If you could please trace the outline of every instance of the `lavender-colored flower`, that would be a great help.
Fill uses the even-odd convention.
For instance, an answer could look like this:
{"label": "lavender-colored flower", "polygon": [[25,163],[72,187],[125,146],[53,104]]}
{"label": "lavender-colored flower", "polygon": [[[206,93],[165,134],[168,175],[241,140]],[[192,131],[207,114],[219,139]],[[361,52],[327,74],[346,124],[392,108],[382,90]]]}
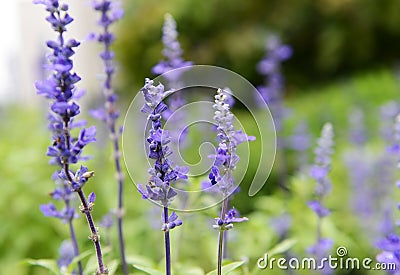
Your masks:
{"label": "lavender-colored flower", "polygon": [[390,102],[383,104],[380,108],[380,132],[382,137],[387,143],[391,144],[394,142],[393,139],[393,135],[394,131],[393,126],[393,120],[395,119],[396,115],[400,113],[400,107],[399,103],[394,101],[390,101]]}
{"label": "lavender-colored flower", "polygon": [[358,146],[362,146],[366,143],[368,139],[364,121],[364,114],[362,110],[357,108],[352,111],[349,117],[350,141],[354,144]]}
{"label": "lavender-colored flower", "polygon": [[270,225],[271,227],[280,237],[282,239],[286,236],[292,224],[292,219],[290,215],[291,214],[285,213],[281,215],[273,218],[270,221]]}
{"label": "lavender-colored flower", "polygon": [[75,256],[74,253],[74,248],[72,242],[68,240],[64,241],[63,241],[59,249],[59,259],[57,260],[57,264],[61,271],[67,271],[67,270],[69,266],[72,262]]}
{"label": "lavender-colored flower", "polygon": [[[211,155],[214,159],[214,163],[209,174],[209,178],[212,185],[216,185],[220,191],[224,196],[230,195],[236,188],[234,185],[234,179],[232,173],[236,166],[236,165],[240,158],[236,153],[237,147],[240,144],[247,141],[252,141],[256,138],[252,136],[248,136],[240,130],[236,131],[234,129],[233,121],[234,117],[230,110],[230,107],[228,103],[229,98],[224,90],[218,89],[217,93],[215,96],[215,103],[213,107],[215,110],[214,120],[216,121],[217,129],[217,140],[219,144],[215,155]],[[221,171],[225,171],[222,174]]]}
{"label": "lavender-colored flower", "polygon": [[[178,40],[178,34],[176,21],[174,19],[171,14],[166,14],[162,31],[163,33],[162,39],[164,46],[162,53],[165,58],[152,68],[152,72],[157,75],[166,73],[165,77],[169,83],[166,83],[168,90],[177,89],[180,87],[180,78],[183,70],[175,70],[194,64],[190,61],[184,61],[183,56],[182,58],[183,51]],[[184,119],[185,114],[182,110],[177,113],[174,112],[186,104],[186,100],[182,97],[180,92],[178,91],[172,94],[166,101],[168,109],[163,112],[163,119],[170,119],[169,124],[173,127],[170,132],[170,137],[172,141],[178,144],[187,146],[186,139],[185,139],[188,133],[188,128],[182,131],[173,125],[179,125],[179,122]]]}
{"label": "lavender-colored flower", "polygon": [[333,143],[334,145],[333,136],[333,129],[332,124],[328,123],[323,126],[321,136],[318,140],[317,145],[318,145],[314,152],[315,154],[315,162],[311,169],[310,174],[317,182],[317,184],[315,192],[318,197],[322,197],[328,194],[331,189],[331,185],[330,180],[326,177],[330,169],[331,161],[331,156],[333,152]]}
{"label": "lavender-colored flower", "polygon": [[240,213],[234,208],[232,208],[225,214],[224,218],[219,218],[221,217],[215,218],[215,225],[213,225],[213,228],[220,230],[228,230],[233,228],[233,223],[238,223],[246,221],[248,221],[248,218],[246,217],[240,217]]}
{"label": "lavender-colored flower", "polygon": [[161,84],[154,86],[154,81],[146,78],[145,84],[141,91],[145,99],[145,103],[141,110],[148,115],[148,121],[151,122],[151,127],[147,141],[149,145],[148,157],[154,161],[154,166],[148,170],[150,177],[146,185],[138,184],[138,189],[141,194],[143,199],[150,199],[159,203],[163,206],[162,218],[163,224],[161,228],[164,234],[166,257],[166,274],[171,275],[171,269],[170,240],[169,231],[174,228],[183,224],[174,211],[170,216],[168,207],[177,194],[170,185],[180,179],[187,179],[187,168],[177,166],[173,167],[173,163],[168,158],[172,153],[168,146],[170,140],[169,133],[162,128],[162,113],[168,109],[167,105],[163,101],[164,97],[170,93],[169,91],[164,91],[164,86]]}
{"label": "lavender-colored flower", "polygon": [[400,271],[400,237],[395,233],[391,233],[386,236],[386,238],[381,240],[376,243],[376,247],[381,250],[383,251],[375,257],[378,262],[389,264],[395,264],[395,270],[390,271],[395,274]]}
{"label": "lavender-colored flower", "polygon": [[123,207],[123,182],[124,176],[122,172],[120,160],[121,154],[120,149],[119,139],[121,131],[118,131],[117,121],[119,117],[119,111],[117,105],[118,96],[114,92],[112,85],[112,77],[115,71],[115,68],[113,63],[114,55],[110,48],[115,39],[115,35],[110,30],[111,25],[120,19],[123,15],[123,11],[120,5],[122,4],[118,1],[104,0],[93,0],[93,8],[100,13],[100,19],[97,21],[102,30],[99,34],[93,35],[97,42],[102,45],[104,49],[99,55],[104,64],[104,71],[105,77],[102,89],[105,100],[104,107],[96,110],[91,111],[92,116],[106,123],[109,131],[112,144],[115,169],[117,174],[118,192],[118,202],[117,217],[118,233],[120,253],[123,274],[128,275],[128,267],[126,262],[124,238],[123,235],[123,224],[122,217],[124,212]]}
{"label": "lavender-colored flower", "polygon": [[[51,163],[59,165],[58,177],[64,185],[64,191],[58,187],[53,193],[56,198],[63,198],[66,206],[63,211],[58,211],[53,204],[42,205],[41,210],[45,215],[59,218],[63,220],[67,219],[73,244],[75,256],[79,254],[78,248],[72,222],[74,212],[70,205],[68,194],[73,191],[77,193],[82,203],[80,210],[86,217],[92,234],[91,238],[94,243],[97,254],[100,274],[106,274],[107,270],[103,264],[99,237],[91,215],[92,208],[95,197],[93,192],[87,199],[82,188],[89,178],[93,176],[93,172],[89,172],[87,168],[82,166],[74,173],[69,166],[85,159],[81,155],[84,148],[90,143],[95,141],[96,127],[82,128],[77,138],[71,135],[71,128],[84,124],[73,120],[80,112],[80,107],[75,100],[84,94],[76,89],[75,84],[81,79],[73,70],[73,62],[71,58],[74,54],[74,50],[80,43],[74,39],[66,40],[64,36],[67,27],[73,20],[68,12],[68,4],[60,4],[58,0],[35,0],[34,3],[44,5],[49,15],[46,18],[58,36],[56,40],[47,41],[47,47],[52,51],[48,56],[49,63],[46,68],[51,72],[47,79],[35,83],[38,94],[43,96],[50,100],[49,128],[52,132],[53,143],[48,148],[47,153],[52,159]],[[82,265],[78,262],[79,275],[83,273]]]}
{"label": "lavender-colored flower", "polygon": [[297,163],[299,170],[303,170],[309,162],[308,151],[311,145],[311,136],[309,132],[308,124],[304,121],[299,122],[293,130],[293,134],[286,139],[284,143],[286,147],[291,149],[295,151],[296,155]]}
{"label": "lavender-colored flower", "polygon": [[[185,61],[182,57],[183,51],[178,40],[177,24],[172,15],[166,13],[163,29],[163,34],[162,39],[164,46],[164,48],[162,52],[165,58],[152,68],[152,72],[155,74],[162,74],[169,71],[187,66],[193,65],[191,61]],[[172,78],[168,81],[175,82],[179,78],[180,74],[168,74]],[[174,86],[169,88],[175,88]]]}
{"label": "lavender-colored flower", "polygon": [[[307,252],[315,256],[319,260],[326,256],[327,253],[333,244],[333,240],[322,238],[321,225],[322,227],[322,219],[330,214],[330,210],[323,205],[323,199],[328,194],[331,189],[331,184],[327,176],[331,165],[331,156],[333,152],[333,145],[334,143],[333,138],[334,136],[332,124],[326,123],[322,129],[321,136],[317,142],[317,147],[314,152],[315,154],[315,163],[312,167],[310,173],[311,177],[315,179],[317,183],[315,190],[316,199],[309,202],[308,205],[316,214],[318,218],[317,227],[317,242],[312,246],[307,249]],[[325,267],[322,272],[329,275],[332,271]]]}
{"label": "lavender-colored flower", "polygon": [[142,184],[138,184],[139,191],[144,199],[150,199],[158,202],[164,206],[168,206],[177,194],[170,186],[172,183],[180,179],[187,179],[188,168],[178,166],[172,167],[172,162],[167,158],[172,153],[168,146],[170,140],[168,131],[162,130],[162,113],[167,110],[168,107],[163,102],[164,97],[170,93],[170,91],[164,91],[164,86],[161,84],[154,86],[154,82],[150,79],[146,79],[144,87],[141,90],[146,102],[142,108],[142,112],[148,114],[148,119],[152,124],[147,141],[149,144],[149,149],[148,158],[155,160],[154,167],[149,170],[150,178],[148,182],[144,187]]}
{"label": "lavender-colored flower", "polygon": [[[396,265],[396,272],[400,271],[400,239],[399,235],[395,232],[394,228],[390,228],[388,224],[385,225],[385,230],[390,232],[386,234],[386,237],[376,242],[376,247],[383,251],[377,255],[377,261],[385,263],[391,263]],[[393,136],[394,143],[392,147],[397,147],[400,143],[400,115],[397,115],[395,120],[394,129],[394,138]],[[392,150],[388,152],[390,152],[397,157],[397,162],[400,163],[400,150]],[[400,189],[399,180],[396,184]],[[400,222],[397,222],[396,225],[399,226]],[[399,166],[397,164],[397,169]]]}
{"label": "lavender-colored flower", "polygon": [[115,212],[114,214],[111,210],[110,212],[103,216],[99,223],[99,226],[106,228],[111,228],[114,224],[114,220]]}
{"label": "lavender-colored flower", "polygon": [[317,259],[321,259],[327,255],[333,244],[333,241],[329,239],[324,238],[320,238],[317,242],[317,243],[307,249],[307,252],[310,254],[317,256]]}
{"label": "lavender-colored flower", "polygon": [[320,201],[316,200],[315,200],[308,202],[308,204],[307,205],[316,213],[319,218],[322,218],[326,216],[330,215],[331,211],[323,206]]}
{"label": "lavender-colored flower", "polygon": [[282,44],[278,36],[272,35],[266,40],[266,50],[267,52],[265,56],[258,64],[257,68],[259,73],[265,77],[265,85],[258,87],[258,90],[271,110],[274,120],[276,129],[279,133],[282,128],[282,122],[286,114],[286,111],[282,103],[284,88],[284,77],[281,72],[281,63],[289,59],[292,54],[292,49],[289,45]]}
{"label": "lavender-colored flower", "polygon": [[218,261],[217,271],[220,275],[222,271],[222,260],[224,253],[223,248],[225,243],[224,239],[226,234],[226,230],[233,228],[233,223],[243,222],[249,220],[245,217],[239,217],[239,212],[233,208],[228,210],[229,197],[237,188],[234,184],[234,178],[232,173],[240,159],[236,152],[238,145],[244,142],[255,140],[254,136],[248,136],[240,130],[235,131],[233,123],[234,116],[231,112],[229,103],[230,99],[227,95],[227,92],[219,88],[215,97],[215,103],[213,107],[215,111],[214,119],[217,127],[217,136],[218,146],[215,155],[210,156],[214,158],[214,163],[209,174],[209,179],[211,184],[210,188],[218,190],[224,197],[221,210],[220,217],[216,218],[213,228],[219,230]]}

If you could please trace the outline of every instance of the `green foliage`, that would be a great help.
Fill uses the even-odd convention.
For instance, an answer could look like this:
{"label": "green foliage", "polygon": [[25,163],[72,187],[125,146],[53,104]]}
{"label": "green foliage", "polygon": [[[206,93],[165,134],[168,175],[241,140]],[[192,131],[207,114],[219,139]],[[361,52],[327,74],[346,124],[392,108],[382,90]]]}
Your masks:
{"label": "green foliage", "polygon": [[[39,210],[39,204],[47,203],[49,199],[47,193],[51,191],[54,184],[50,178],[53,170],[44,154],[50,138],[46,128],[45,115],[42,111],[14,107],[2,111],[0,129],[3,134],[0,146],[1,157],[2,184],[0,196],[0,211],[2,219],[0,230],[0,266],[3,274],[39,275],[52,273],[59,274],[54,261],[38,259],[55,259],[62,240],[68,238],[68,230],[60,221],[44,217]],[[331,121],[337,131],[331,178],[333,185],[332,193],[327,197],[326,203],[334,213],[323,221],[323,235],[335,240],[333,251],[340,245],[345,246],[352,257],[369,257],[374,259],[377,251],[361,231],[362,225],[350,208],[351,195],[347,172],[343,163],[343,155],[348,149],[348,113],[353,105],[361,106],[366,112],[367,129],[372,133],[367,149],[375,154],[384,150],[377,134],[377,106],[397,96],[398,83],[393,74],[387,71],[379,71],[371,74],[360,75],[343,82],[306,90],[306,95],[288,97],[287,103],[296,115],[286,122],[287,135],[299,120],[306,119],[309,123],[312,134],[316,136],[325,121]],[[305,172],[291,169],[289,186],[291,190],[289,194],[278,189],[274,174],[267,184],[268,191],[251,198],[247,196],[246,182],[242,184],[243,192],[236,195],[233,203],[240,212],[249,218],[249,222],[236,225],[234,230],[229,231],[228,257],[238,262],[227,262],[226,269],[241,264],[229,274],[257,275],[266,271],[256,268],[257,260],[268,252],[280,256],[289,252],[301,257],[306,256],[305,248],[315,242],[316,216],[305,204],[313,197],[314,183]],[[161,225],[157,223],[160,213],[159,209],[141,198],[128,177],[124,196],[126,203],[125,225],[127,254],[132,274],[163,274],[163,260],[162,235],[159,230]],[[213,217],[217,217],[217,207],[194,213],[180,213],[184,225],[171,233],[173,267],[177,274],[206,274],[216,268],[217,234],[211,227]],[[86,193],[96,191],[97,199],[93,214],[96,221],[116,205],[116,187],[114,183],[109,145],[97,144],[88,148],[95,157],[87,165],[97,173],[86,187]],[[82,259],[89,275],[95,268],[93,245],[88,238],[89,232],[85,221],[83,217],[74,221],[81,251],[90,251],[90,256]],[[102,243],[106,250],[105,261],[113,273],[118,274],[118,261],[117,237],[115,227],[108,233],[101,228]],[[294,219],[287,238],[281,239],[271,227],[271,219],[288,212]],[[111,246],[105,246],[105,240],[110,236]],[[27,258],[30,265],[20,263]],[[283,274],[275,270],[273,274]],[[96,122],[98,128],[102,125]]]}
{"label": "green foliage", "polygon": [[294,49],[294,55],[284,66],[290,89],[305,85],[310,85],[352,72],[369,70],[378,66],[391,66],[399,59],[398,46],[400,42],[400,13],[396,12],[400,9],[400,2],[396,0],[375,1],[371,0],[288,0],[284,1],[272,0],[256,0],[248,1],[232,0],[228,2],[223,0],[200,1],[192,0],[139,0],[137,1],[125,1],[126,14],[118,29],[118,39],[116,43],[117,56],[122,66],[122,91],[136,92],[143,83],[144,77],[149,77],[150,70],[162,57],[161,31],[164,13],[170,13],[175,17],[185,58],[197,64],[208,64],[228,68],[242,75],[254,83],[261,83],[261,78],[257,75],[255,66],[263,55],[265,38],[272,32],[280,34],[285,43],[292,45]]}

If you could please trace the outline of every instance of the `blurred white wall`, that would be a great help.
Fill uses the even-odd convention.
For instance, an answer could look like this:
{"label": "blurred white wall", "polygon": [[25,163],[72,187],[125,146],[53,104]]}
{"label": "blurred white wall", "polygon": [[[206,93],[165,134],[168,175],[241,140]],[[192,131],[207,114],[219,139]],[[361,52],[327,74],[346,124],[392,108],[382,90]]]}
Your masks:
{"label": "blurred white wall", "polygon": [[[0,29],[2,38],[0,40],[0,104],[11,102],[26,104],[37,104],[44,101],[36,93],[33,82],[46,76],[42,68],[45,56],[48,51],[45,45],[47,40],[56,39],[56,33],[52,31],[50,26],[44,19],[47,15],[43,5],[34,5],[31,0],[14,0],[10,1],[3,1],[0,11]],[[83,78],[78,86],[88,91],[87,101],[93,94],[97,93],[99,88],[98,75],[102,70],[101,63],[97,55],[100,48],[92,41],[83,41],[89,33],[98,30],[96,23],[97,17],[90,5],[90,1],[79,0],[64,1],[70,5],[70,15],[75,19],[69,26],[65,36],[67,39],[72,37],[83,43],[76,50],[76,54],[73,58],[75,63],[75,71]]]}

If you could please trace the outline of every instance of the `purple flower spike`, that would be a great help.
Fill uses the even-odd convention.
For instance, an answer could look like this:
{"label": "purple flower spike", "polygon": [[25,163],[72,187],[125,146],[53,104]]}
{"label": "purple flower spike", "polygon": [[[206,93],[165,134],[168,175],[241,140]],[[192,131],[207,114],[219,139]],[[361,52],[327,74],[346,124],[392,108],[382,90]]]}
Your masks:
{"label": "purple flower spike", "polygon": [[331,161],[331,155],[333,152],[333,129],[332,124],[328,123],[324,125],[321,133],[321,137],[319,138],[317,143],[318,145],[314,152],[315,154],[315,165],[311,169],[310,175],[317,181],[317,185],[316,190],[317,195],[322,196],[326,195],[331,189],[331,185],[329,179],[326,177],[330,169]]}
{"label": "purple flower spike", "polygon": [[[192,65],[192,62],[188,61],[184,61],[182,57],[183,52],[177,39],[178,38],[177,25],[174,19],[171,14],[166,14],[163,29],[163,35],[162,40],[164,45],[163,54],[166,60],[163,60],[153,67],[152,72],[155,74],[162,74],[171,70],[188,66]],[[179,77],[179,75],[173,75],[172,81],[176,81]]]}
{"label": "purple flower spike", "polygon": [[[319,261],[326,256],[333,243],[333,241],[329,239],[321,237],[321,229],[322,219],[327,216],[330,215],[331,211],[325,207],[322,203],[323,198],[330,192],[331,184],[327,177],[331,164],[331,155],[333,152],[333,145],[334,143],[333,138],[334,134],[332,125],[330,123],[326,123],[322,128],[321,135],[317,142],[317,146],[314,152],[315,154],[315,164],[311,167],[310,176],[316,180],[316,186],[315,191],[316,199],[308,202],[308,206],[315,212],[318,218],[317,233],[317,243],[308,248],[307,252],[315,256]],[[323,273],[326,274],[331,274],[330,270],[324,268]]]}
{"label": "purple flower spike", "polygon": [[[218,89],[217,93],[215,96],[215,103],[213,107],[215,110],[214,120],[216,121],[217,129],[217,140],[219,143],[216,154],[208,156],[215,159],[209,175],[209,178],[212,185],[217,185],[222,194],[226,195],[230,194],[237,188],[234,186],[232,172],[235,168],[240,156],[236,155],[237,146],[242,143],[248,141],[252,141],[256,137],[248,136],[240,130],[235,132],[233,122],[234,117],[230,110],[229,98],[224,90]],[[226,171],[222,176],[220,171]]]}
{"label": "purple flower spike", "polygon": [[[386,237],[376,242],[376,247],[382,251],[376,258],[378,262],[384,263],[396,264],[396,269],[394,274],[397,274],[400,269],[400,238],[398,234],[394,232],[394,226],[387,223],[389,222],[385,222],[385,229]],[[395,121],[393,129],[393,142],[392,149],[391,153],[395,155],[398,161],[397,168],[399,168],[400,159],[398,150],[393,150],[393,148],[398,148],[400,143],[400,116],[399,114],[395,117]],[[399,181],[396,182],[397,187],[399,187]],[[396,226],[399,226],[400,222],[397,222]],[[397,206],[399,209],[399,204]]]}
{"label": "purple flower spike", "polygon": [[[92,193],[87,199],[82,189],[88,178],[93,177],[93,172],[89,172],[87,168],[82,166],[74,173],[72,165],[85,160],[81,155],[85,146],[89,143],[94,142],[96,132],[94,127],[84,128],[80,131],[79,135],[75,136],[71,129],[84,126],[85,121],[76,121],[75,117],[82,111],[76,100],[85,94],[75,86],[81,79],[74,71],[74,64],[72,58],[75,53],[75,48],[81,44],[75,39],[66,39],[65,34],[67,27],[73,20],[68,11],[68,5],[61,3],[57,0],[35,0],[34,3],[44,5],[49,15],[45,18],[57,35],[57,39],[47,41],[46,46],[52,51],[48,56],[48,63],[45,68],[50,71],[48,78],[35,83],[37,94],[42,95],[50,101],[50,113],[48,117],[49,123],[48,127],[52,133],[52,145],[48,147],[47,155],[51,157],[50,163],[58,166],[55,179],[57,186],[51,197],[55,198],[64,200],[65,207],[60,211],[51,203],[40,207],[44,215],[61,219],[64,223],[68,223],[73,247],[73,255],[78,257],[79,251],[72,221],[75,217],[75,212],[71,205],[71,193],[76,192],[82,203],[80,209],[85,216],[91,231],[91,238],[94,244],[97,256],[99,274],[107,274],[108,270],[104,267],[99,237],[91,213],[95,197]],[[78,260],[78,269],[73,273],[83,274],[82,264]],[[67,261],[63,260],[59,262],[63,268],[67,265]]]}
{"label": "purple flower spike", "polygon": [[177,194],[170,185],[180,179],[187,179],[188,168],[176,166],[174,169],[172,162],[168,158],[172,153],[167,144],[170,142],[169,132],[162,129],[162,113],[167,110],[167,106],[163,101],[164,97],[170,93],[170,91],[164,91],[164,85],[153,86],[154,82],[150,79],[146,79],[145,84],[141,91],[145,99],[145,103],[141,110],[144,113],[148,115],[147,120],[152,125],[149,131],[149,135],[146,140],[149,144],[148,151],[148,158],[154,160],[154,166],[148,170],[150,177],[146,185],[139,184],[138,189],[141,194],[143,199],[149,199],[159,203],[163,206],[162,219],[163,224],[161,228],[164,233],[164,239],[166,259],[166,274],[171,275],[171,265],[170,238],[169,231],[174,228],[181,225],[182,221],[178,217],[175,211],[169,215],[169,206]]}
{"label": "purple flower spike", "polygon": [[154,160],[154,168],[149,170],[151,177],[146,185],[139,184],[138,189],[141,194],[143,199],[150,199],[158,202],[167,207],[177,194],[170,186],[172,183],[180,179],[187,179],[188,168],[177,166],[173,168],[172,163],[167,157],[172,153],[167,145],[171,140],[168,131],[163,130],[161,121],[163,112],[167,110],[167,106],[163,103],[163,100],[171,91],[164,91],[164,87],[161,83],[155,86],[153,81],[147,78],[146,78],[144,87],[141,90],[145,100],[145,104],[142,108],[142,112],[148,114],[148,119],[152,124],[147,141],[149,145],[148,157]]}
{"label": "purple flower spike", "polygon": [[118,188],[118,207],[117,212],[122,214],[117,215],[118,236],[122,269],[124,275],[128,275],[128,268],[125,255],[125,248],[123,232],[123,191],[124,187],[123,183],[124,175],[121,168],[120,151],[120,145],[119,140],[121,132],[118,131],[119,127],[117,123],[120,113],[117,104],[118,97],[114,92],[112,81],[113,76],[115,72],[114,59],[115,55],[111,48],[112,44],[115,40],[115,36],[111,31],[112,24],[119,20],[123,16],[123,12],[120,1],[108,0],[93,0],[92,5],[93,9],[100,14],[98,22],[97,22],[101,29],[100,33],[96,34],[93,33],[89,35],[88,39],[97,41],[103,48],[99,55],[103,62],[104,68],[104,78],[102,91],[105,98],[104,107],[91,112],[92,116],[106,124],[109,132],[113,150],[114,161],[114,165],[117,176],[116,176]]}
{"label": "purple flower spike", "polygon": [[222,209],[219,217],[215,219],[215,223],[212,228],[219,230],[217,269],[220,275],[222,271],[222,259],[224,243],[226,239],[227,230],[233,228],[233,223],[243,222],[249,220],[245,217],[240,217],[239,212],[233,208],[228,211],[229,198],[238,188],[234,184],[234,178],[232,173],[240,159],[236,152],[238,145],[244,142],[253,140],[256,138],[248,136],[240,130],[236,131],[233,124],[234,116],[230,110],[233,98],[229,95],[233,92],[218,89],[215,98],[215,103],[213,107],[215,111],[214,119],[216,123],[217,137],[218,146],[215,155],[209,156],[214,158],[214,162],[209,175],[211,187],[202,185],[212,192],[217,191],[223,195]]}
{"label": "purple flower spike", "polygon": [[258,89],[265,101],[268,105],[274,118],[275,125],[278,132],[282,131],[282,124],[287,112],[283,106],[284,81],[284,77],[281,72],[281,63],[290,58],[292,54],[292,49],[290,46],[282,44],[278,36],[272,35],[266,40],[266,55],[259,63],[257,67],[258,72],[265,77],[265,84]]}

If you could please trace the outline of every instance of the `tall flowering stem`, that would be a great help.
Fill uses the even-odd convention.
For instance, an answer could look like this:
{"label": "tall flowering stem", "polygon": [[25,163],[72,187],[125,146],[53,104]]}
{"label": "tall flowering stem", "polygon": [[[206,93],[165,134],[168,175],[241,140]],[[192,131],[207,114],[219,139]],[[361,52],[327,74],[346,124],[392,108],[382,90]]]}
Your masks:
{"label": "tall flowering stem", "polygon": [[141,111],[148,115],[148,121],[151,122],[151,127],[147,141],[149,144],[149,150],[148,157],[154,161],[154,166],[148,170],[150,177],[146,185],[138,184],[138,189],[141,194],[143,199],[149,199],[159,204],[163,207],[162,216],[162,225],[161,229],[164,233],[164,238],[166,261],[166,274],[171,275],[171,257],[170,230],[183,224],[175,212],[169,213],[169,206],[177,194],[170,185],[176,181],[182,179],[187,180],[188,167],[173,166],[173,163],[168,158],[172,153],[167,145],[170,141],[169,132],[162,129],[162,113],[168,109],[167,105],[162,100],[172,92],[170,91],[164,91],[164,86],[161,84],[154,86],[154,82],[150,79],[146,79],[145,84],[141,91],[145,99],[145,103]]}
{"label": "tall flowering stem", "polygon": [[283,155],[284,144],[284,140],[282,136],[283,122],[287,112],[283,104],[283,98],[285,86],[285,80],[281,70],[281,64],[292,56],[292,48],[288,45],[282,44],[278,36],[272,35],[268,37],[266,44],[266,54],[262,60],[258,63],[257,70],[264,78],[264,84],[257,88],[264,100],[268,105],[271,111],[274,121],[277,134],[277,144],[279,151],[278,160],[280,161],[279,166],[279,177],[281,186],[286,188],[287,165]]}
{"label": "tall flowering stem", "polygon": [[[381,250],[381,253],[376,256],[377,261],[382,263],[391,264],[395,264],[395,270],[392,272],[397,275],[400,270],[400,236],[395,229],[396,227],[391,225],[387,225],[387,231],[385,238],[381,239],[376,243],[376,247]],[[395,122],[393,132],[393,145],[389,148],[389,152],[395,155],[396,159],[398,163],[397,168],[399,168],[400,166],[400,114],[398,114],[395,119]],[[400,187],[400,181],[397,181],[396,184],[399,189]],[[400,221],[396,223],[397,228],[400,224]],[[400,204],[398,204],[396,208],[400,209]]]}
{"label": "tall flowering stem", "polygon": [[[54,31],[58,33],[57,40],[51,40],[47,42],[47,47],[51,49],[53,53],[48,56],[49,65],[48,69],[52,72],[46,80],[36,82],[37,93],[44,96],[50,100],[50,122],[49,127],[52,131],[53,135],[53,141],[52,145],[48,147],[47,155],[52,157],[51,163],[60,165],[60,169],[57,173],[58,178],[64,183],[69,192],[76,192],[81,202],[79,209],[86,217],[91,233],[90,239],[94,242],[98,263],[98,267],[97,274],[108,274],[108,270],[104,265],[100,242],[100,237],[95,226],[91,213],[96,197],[93,192],[86,198],[82,188],[90,178],[94,175],[94,171],[89,171],[87,167],[81,166],[75,172],[71,170],[71,166],[85,159],[82,155],[83,148],[91,142],[95,142],[95,135],[96,131],[95,127],[82,128],[77,137],[71,136],[71,128],[82,126],[82,123],[74,123],[74,119],[80,112],[80,106],[74,101],[82,94],[76,89],[75,84],[81,79],[76,73],[72,72],[73,66],[73,62],[71,58],[74,54],[74,48],[80,45],[74,38],[65,42],[64,34],[67,25],[71,23],[73,20],[68,13],[68,5],[64,4],[60,4],[58,0],[35,0],[34,4],[43,4],[49,14],[46,19],[51,25]],[[51,210],[57,212],[55,208],[49,207],[41,210],[46,214],[51,214]],[[79,266],[79,273],[82,274],[82,270]]]}
{"label": "tall flowering stem", "polygon": [[309,202],[308,205],[316,214],[318,218],[317,227],[317,240],[316,244],[308,248],[308,252],[320,259],[326,256],[327,253],[333,244],[332,240],[322,237],[321,227],[323,218],[330,215],[331,211],[324,206],[323,203],[324,197],[331,191],[331,182],[327,176],[331,168],[331,156],[333,152],[333,147],[334,143],[333,139],[334,135],[333,128],[330,123],[326,123],[322,129],[321,135],[317,143],[317,147],[314,152],[315,154],[315,163],[311,168],[310,174],[312,178],[314,178],[317,184],[315,190],[315,199]]}
{"label": "tall flowering stem", "polygon": [[[169,71],[187,66],[194,64],[190,61],[184,61],[183,56],[182,58],[183,51],[178,40],[177,24],[175,20],[172,15],[166,13],[163,28],[163,33],[162,40],[164,47],[162,52],[164,59],[162,60],[151,69],[154,74],[163,74]],[[170,74],[168,80],[170,81],[169,85],[177,82],[180,76],[179,74]],[[177,88],[175,87],[169,87],[172,88]]]}
{"label": "tall flowering stem", "polygon": [[124,274],[128,275],[128,267],[126,262],[123,229],[123,217],[124,213],[123,204],[123,182],[124,176],[122,171],[120,162],[121,156],[119,140],[120,135],[117,129],[117,120],[119,117],[119,113],[116,102],[118,98],[112,87],[112,77],[115,71],[113,63],[114,54],[110,48],[115,38],[114,34],[110,32],[110,26],[122,17],[123,11],[119,6],[120,2],[114,2],[110,0],[94,0],[93,5],[94,9],[101,14],[98,24],[103,30],[96,36],[97,41],[105,47],[100,54],[101,59],[103,60],[104,66],[105,79],[103,85],[103,92],[105,99],[105,103],[104,108],[90,112],[93,116],[107,124],[109,131],[114,153],[114,162],[116,173],[116,177],[118,185],[118,191],[117,222],[121,262]]}
{"label": "tall flowering stem", "polygon": [[236,131],[234,129],[233,120],[234,116],[231,112],[229,103],[230,99],[229,95],[223,89],[218,89],[215,98],[215,103],[213,106],[215,113],[214,119],[217,126],[217,140],[219,143],[215,156],[213,156],[215,159],[209,175],[210,183],[209,188],[215,189],[222,194],[223,198],[220,216],[216,218],[213,227],[219,231],[218,244],[218,248],[217,271],[218,275],[222,275],[222,262],[224,251],[224,242],[225,231],[233,228],[233,223],[246,221],[249,220],[245,217],[240,218],[237,210],[233,208],[229,210],[228,207],[229,197],[235,190],[233,172],[240,158],[236,153],[237,147],[240,143],[247,141],[251,141],[256,138],[248,136],[240,130]]}
{"label": "tall flowering stem", "polygon": [[[184,60],[182,56],[183,55],[183,51],[179,42],[178,39],[177,23],[171,14],[166,14],[164,18],[164,24],[162,30],[162,41],[164,46],[162,52],[164,58],[152,68],[152,72],[156,75],[163,74],[176,69],[192,65],[193,62]],[[167,103],[169,108],[163,114],[164,119],[172,119],[171,125],[178,125],[180,120],[184,118],[185,114],[181,111],[177,114],[171,117],[172,114],[186,103],[185,99],[178,93],[174,93],[168,98]],[[165,77],[168,81],[167,85],[168,89],[176,89],[180,86],[179,81],[181,76],[182,70],[166,74]],[[187,130],[182,133],[174,130],[170,132],[170,137],[173,142],[178,142],[187,135]]]}

